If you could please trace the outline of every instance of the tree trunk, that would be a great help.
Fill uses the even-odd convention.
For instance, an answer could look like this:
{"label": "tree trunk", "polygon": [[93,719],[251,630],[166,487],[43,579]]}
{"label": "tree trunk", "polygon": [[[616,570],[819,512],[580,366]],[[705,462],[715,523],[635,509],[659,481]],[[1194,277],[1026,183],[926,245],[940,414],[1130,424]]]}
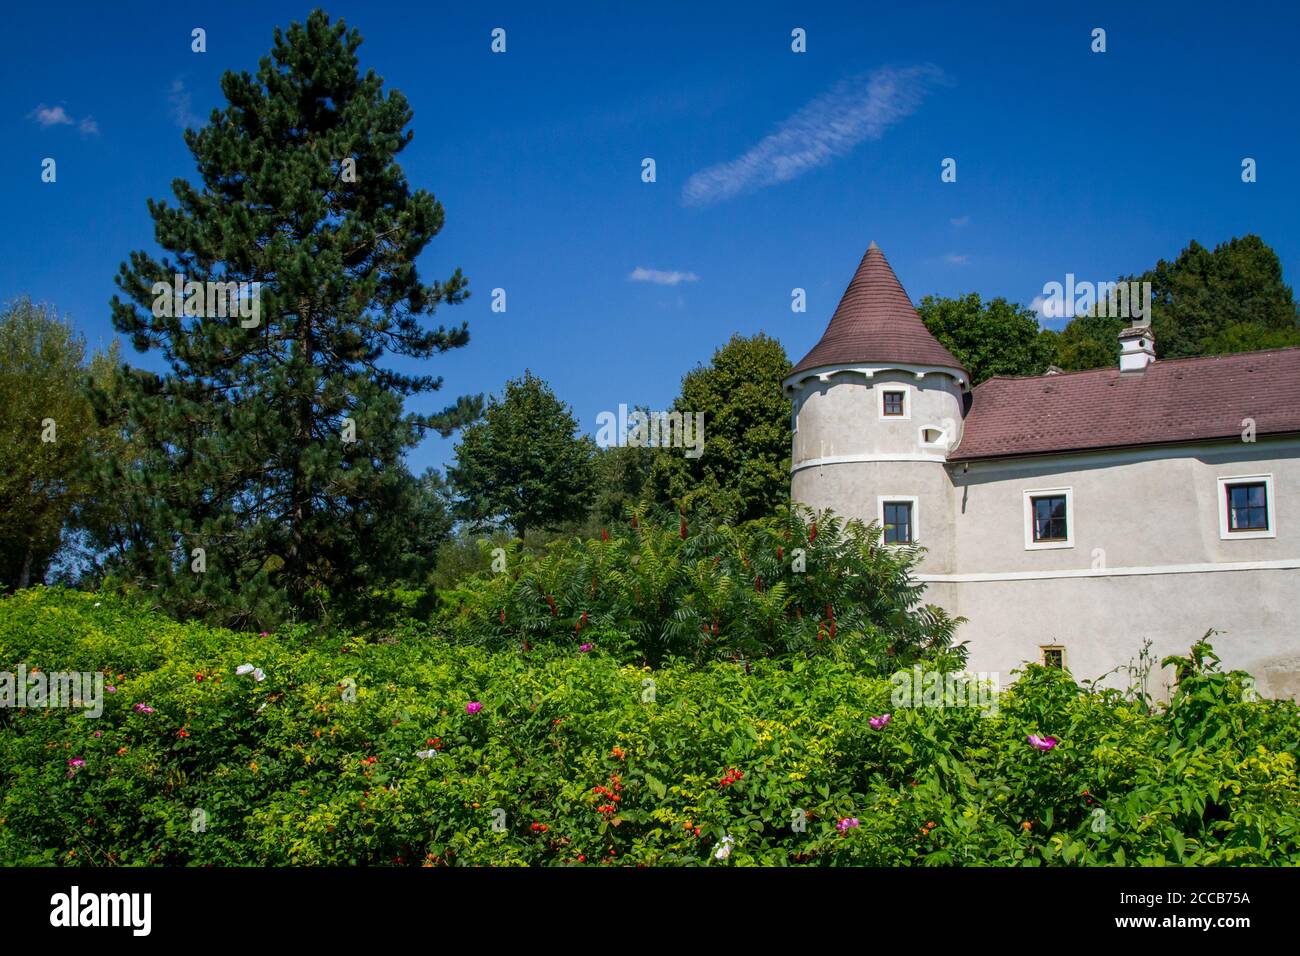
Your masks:
{"label": "tree trunk", "polygon": [[17,589],[23,589],[28,587],[30,583],[31,566],[33,559],[32,549],[29,544],[26,550],[24,558],[19,575],[17,585]]}

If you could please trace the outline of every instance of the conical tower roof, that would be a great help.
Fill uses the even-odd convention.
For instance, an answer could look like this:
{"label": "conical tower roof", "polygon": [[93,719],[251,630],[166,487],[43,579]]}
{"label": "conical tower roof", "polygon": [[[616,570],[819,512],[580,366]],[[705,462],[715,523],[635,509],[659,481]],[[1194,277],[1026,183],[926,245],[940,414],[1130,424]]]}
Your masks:
{"label": "conical tower roof", "polygon": [[872,241],[819,342],[792,370],[792,375],[818,368],[860,364],[887,364],[896,363],[953,369],[968,377],[963,366],[926,328],[881,250]]}

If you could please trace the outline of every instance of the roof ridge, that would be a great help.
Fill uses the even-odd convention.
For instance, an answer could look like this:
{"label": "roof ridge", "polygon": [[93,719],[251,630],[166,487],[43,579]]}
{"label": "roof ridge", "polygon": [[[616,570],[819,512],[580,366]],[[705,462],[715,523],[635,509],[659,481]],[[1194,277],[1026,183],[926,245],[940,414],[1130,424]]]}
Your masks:
{"label": "roof ridge", "polygon": [[[1169,359],[1158,358],[1147,366],[1148,370],[1157,366],[1166,366],[1177,363],[1215,360],[1294,351],[1300,351],[1300,346],[1291,346],[1266,349],[1201,356],[1186,356]],[[1011,381],[1028,381],[1036,379],[1056,378],[1103,372],[1120,372],[1119,366],[1103,366],[1089,369],[1065,370],[1054,373],[1042,373],[1035,375],[994,375],[984,380],[976,388],[994,380]]]}

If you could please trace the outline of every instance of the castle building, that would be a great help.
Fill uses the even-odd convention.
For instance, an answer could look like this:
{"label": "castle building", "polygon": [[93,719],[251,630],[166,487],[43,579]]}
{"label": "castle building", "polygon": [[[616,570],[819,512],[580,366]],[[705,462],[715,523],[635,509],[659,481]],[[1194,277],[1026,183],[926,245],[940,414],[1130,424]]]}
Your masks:
{"label": "castle building", "polygon": [[883,526],[886,545],[925,548],[918,575],[927,585],[927,600],[968,619],[957,639],[970,641],[969,669],[999,674],[1004,685],[1025,661],[1066,667],[1078,678],[1125,686],[1147,640],[1155,663],[1147,690],[1164,696],[1174,676],[1158,664],[1165,655],[1182,654],[1211,627],[1222,666],[1250,671],[1262,696],[1300,696],[1300,348],[1172,360],[1157,360],[1150,328],[1124,330],[1119,367],[1025,377],[994,377],[973,388],[964,366],[927,330],[882,252],[872,242],[820,340],[782,384],[793,403],[792,499]]}

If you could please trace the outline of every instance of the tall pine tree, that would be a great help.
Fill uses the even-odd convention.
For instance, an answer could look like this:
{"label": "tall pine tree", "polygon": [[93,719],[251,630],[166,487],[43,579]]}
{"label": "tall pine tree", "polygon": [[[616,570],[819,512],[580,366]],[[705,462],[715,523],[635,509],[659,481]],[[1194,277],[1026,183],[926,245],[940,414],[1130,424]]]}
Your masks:
{"label": "tall pine tree", "polygon": [[[440,388],[441,378],[398,373],[383,363],[386,354],[422,359],[468,343],[467,326],[427,328],[420,321],[442,303],[458,303],[469,294],[459,268],[445,281],[423,284],[414,262],[443,225],[445,212],[430,192],[410,187],[396,159],[411,140],[412,111],[404,97],[358,66],[359,34],[318,11],[275,35],[271,56],[262,58],[256,74],[227,72],[220,83],[228,104],[184,137],[196,161],[200,182],[173,181],[176,204],[148,202],[163,259],[135,251],[116,279],[128,301],[113,297],[113,322],[142,351],[159,350],[170,370],[160,376],[122,369],[126,424],[145,450],[142,466],[115,476],[123,489],[126,574],[142,586],[158,588],[163,604],[178,614],[212,617],[240,626],[261,626],[287,613],[311,614],[372,584],[402,541],[404,516],[416,487],[401,457],[431,427],[445,436],[480,413],[482,398],[463,398],[436,415],[407,414],[403,398]],[[216,314],[220,294],[166,302],[178,274],[184,282],[258,283],[256,325],[247,286],[235,316]]]}

